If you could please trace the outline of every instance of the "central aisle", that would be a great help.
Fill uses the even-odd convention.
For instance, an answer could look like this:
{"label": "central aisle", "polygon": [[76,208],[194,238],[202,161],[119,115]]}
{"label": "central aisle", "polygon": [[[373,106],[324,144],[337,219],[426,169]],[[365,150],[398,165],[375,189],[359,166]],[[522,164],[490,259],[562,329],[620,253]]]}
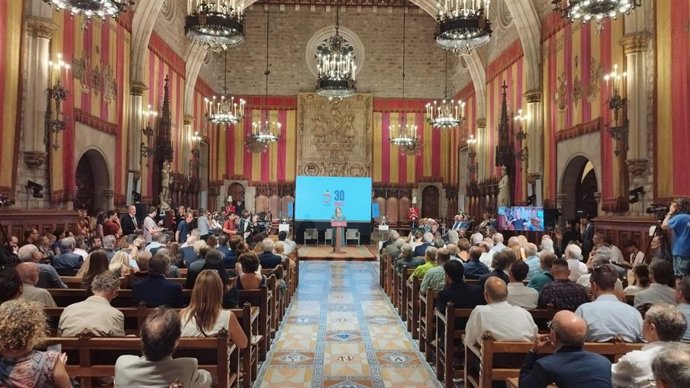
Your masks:
{"label": "central aisle", "polygon": [[300,263],[300,281],[298,289],[254,386],[284,388],[301,387],[349,387],[401,387],[439,387],[440,385],[385,294],[378,284],[378,262],[311,261]]}

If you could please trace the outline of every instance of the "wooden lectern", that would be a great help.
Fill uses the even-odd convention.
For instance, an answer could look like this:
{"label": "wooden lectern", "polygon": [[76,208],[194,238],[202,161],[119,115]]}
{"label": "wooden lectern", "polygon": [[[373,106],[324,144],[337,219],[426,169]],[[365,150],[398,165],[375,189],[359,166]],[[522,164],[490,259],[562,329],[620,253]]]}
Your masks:
{"label": "wooden lectern", "polygon": [[333,237],[335,241],[334,248],[334,252],[341,253],[341,249],[343,245],[344,241],[343,240],[345,236],[344,235],[343,229],[347,227],[347,222],[340,220],[331,220],[331,226],[334,230],[334,235]]}

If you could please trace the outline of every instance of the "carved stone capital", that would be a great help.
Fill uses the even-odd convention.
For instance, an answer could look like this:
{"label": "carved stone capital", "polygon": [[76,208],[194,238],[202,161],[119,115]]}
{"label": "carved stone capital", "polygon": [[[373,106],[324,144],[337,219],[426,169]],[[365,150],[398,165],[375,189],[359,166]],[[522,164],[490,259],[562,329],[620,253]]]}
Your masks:
{"label": "carved stone capital", "polygon": [[184,115],[183,120],[184,125],[191,125],[194,119],[194,116],[190,115]]}
{"label": "carved stone capital", "polygon": [[109,199],[114,197],[114,193],[115,193],[113,189],[105,189],[103,192],[104,197]]}
{"label": "carved stone capital", "polygon": [[131,83],[130,90],[130,94],[136,96],[142,96],[144,91],[148,89],[147,85],[140,81],[134,81]]}
{"label": "carved stone capital", "polygon": [[531,174],[527,174],[527,183],[534,184],[532,183],[536,183],[537,180],[542,179],[542,174],[538,173],[529,173]]}
{"label": "carved stone capital", "polygon": [[26,30],[30,36],[38,38],[51,39],[58,26],[49,19],[28,16],[26,19]]}
{"label": "carved stone capital", "polygon": [[641,178],[645,178],[648,169],[649,161],[646,159],[630,159],[625,161],[628,167],[628,171],[632,177]]}
{"label": "carved stone capital", "polygon": [[650,34],[647,32],[636,32],[638,33],[629,34],[625,36],[621,39],[621,44],[624,48],[625,54],[633,53],[642,52],[646,51],[649,45],[650,38]]}
{"label": "carved stone capital", "polygon": [[537,103],[541,102],[542,98],[542,90],[538,89],[533,89],[535,90],[530,90],[525,92],[524,95],[527,101],[527,103]]}
{"label": "carved stone capital", "polygon": [[476,124],[478,129],[482,129],[486,128],[486,118],[479,118],[476,120]]}
{"label": "carved stone capital", "polygon": [[23,154],[24,163],[30,168],[33,169],[37,168],[43,165],[47,158],[47,153],[42,151],[25,151]]}

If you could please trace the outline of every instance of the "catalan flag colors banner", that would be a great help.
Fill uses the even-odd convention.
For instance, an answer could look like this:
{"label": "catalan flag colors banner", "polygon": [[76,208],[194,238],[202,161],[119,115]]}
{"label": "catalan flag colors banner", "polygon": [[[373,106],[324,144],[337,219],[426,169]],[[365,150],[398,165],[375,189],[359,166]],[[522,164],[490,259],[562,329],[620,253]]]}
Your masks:
{"label": "catalan flag colors banner", "polygon": [[0,190],[14,193],[14,184],[17,168],[17,159],[18,125],[20,93],[19,83],[21,78],[21,56],[23,1],[0,1],[0,124],[2,124],[0,131]]}

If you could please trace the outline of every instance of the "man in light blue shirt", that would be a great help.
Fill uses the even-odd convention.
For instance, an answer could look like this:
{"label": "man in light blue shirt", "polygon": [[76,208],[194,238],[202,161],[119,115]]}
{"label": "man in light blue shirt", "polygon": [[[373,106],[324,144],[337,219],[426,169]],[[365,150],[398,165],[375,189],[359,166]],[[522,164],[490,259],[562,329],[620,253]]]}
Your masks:
{"label": "man in light blue shirt", "polygon": [[528,257],[523,261],[528,265],[529,269],[526,279],[529,281],[533,277],[541,272],[539,259],[536,254],[537,254],[537,247],[534,243],[529,243],[524,247],[525,255]]}
{"label": "man in light blue shirt", "polygon": [[595,301],[583,304],[577,308],[575,314],[581,317],[586,321],[588,326],[587,341],[592,342],[609,342],[617,337],[626,342],[640,342],[642,334],[642,317],[639,311],[633,307],[618,300],[614,293],[615,284],[617,279],[617,271],[610,265],[603,265],[594,268],[590,279],[592,294]]}
{"label": "man in light blue shirt", "polygon": [[686,277],[678,282],[676,289],[676,300],[678,309],[684,314],[688,323],[685,333],[682,338],[682,341],[687,343],[690,342],[690,277]]}
{"label": "man in light blue shirt", "polygon": [[690,201],[683,199],[671,202],[669,206],[669,211],[662,223],[661,228],[668,230],[672,230],[674,236],[672,249],[674,272],[676,277],[679,278],[688,275],[688,267],[690,264]]}

